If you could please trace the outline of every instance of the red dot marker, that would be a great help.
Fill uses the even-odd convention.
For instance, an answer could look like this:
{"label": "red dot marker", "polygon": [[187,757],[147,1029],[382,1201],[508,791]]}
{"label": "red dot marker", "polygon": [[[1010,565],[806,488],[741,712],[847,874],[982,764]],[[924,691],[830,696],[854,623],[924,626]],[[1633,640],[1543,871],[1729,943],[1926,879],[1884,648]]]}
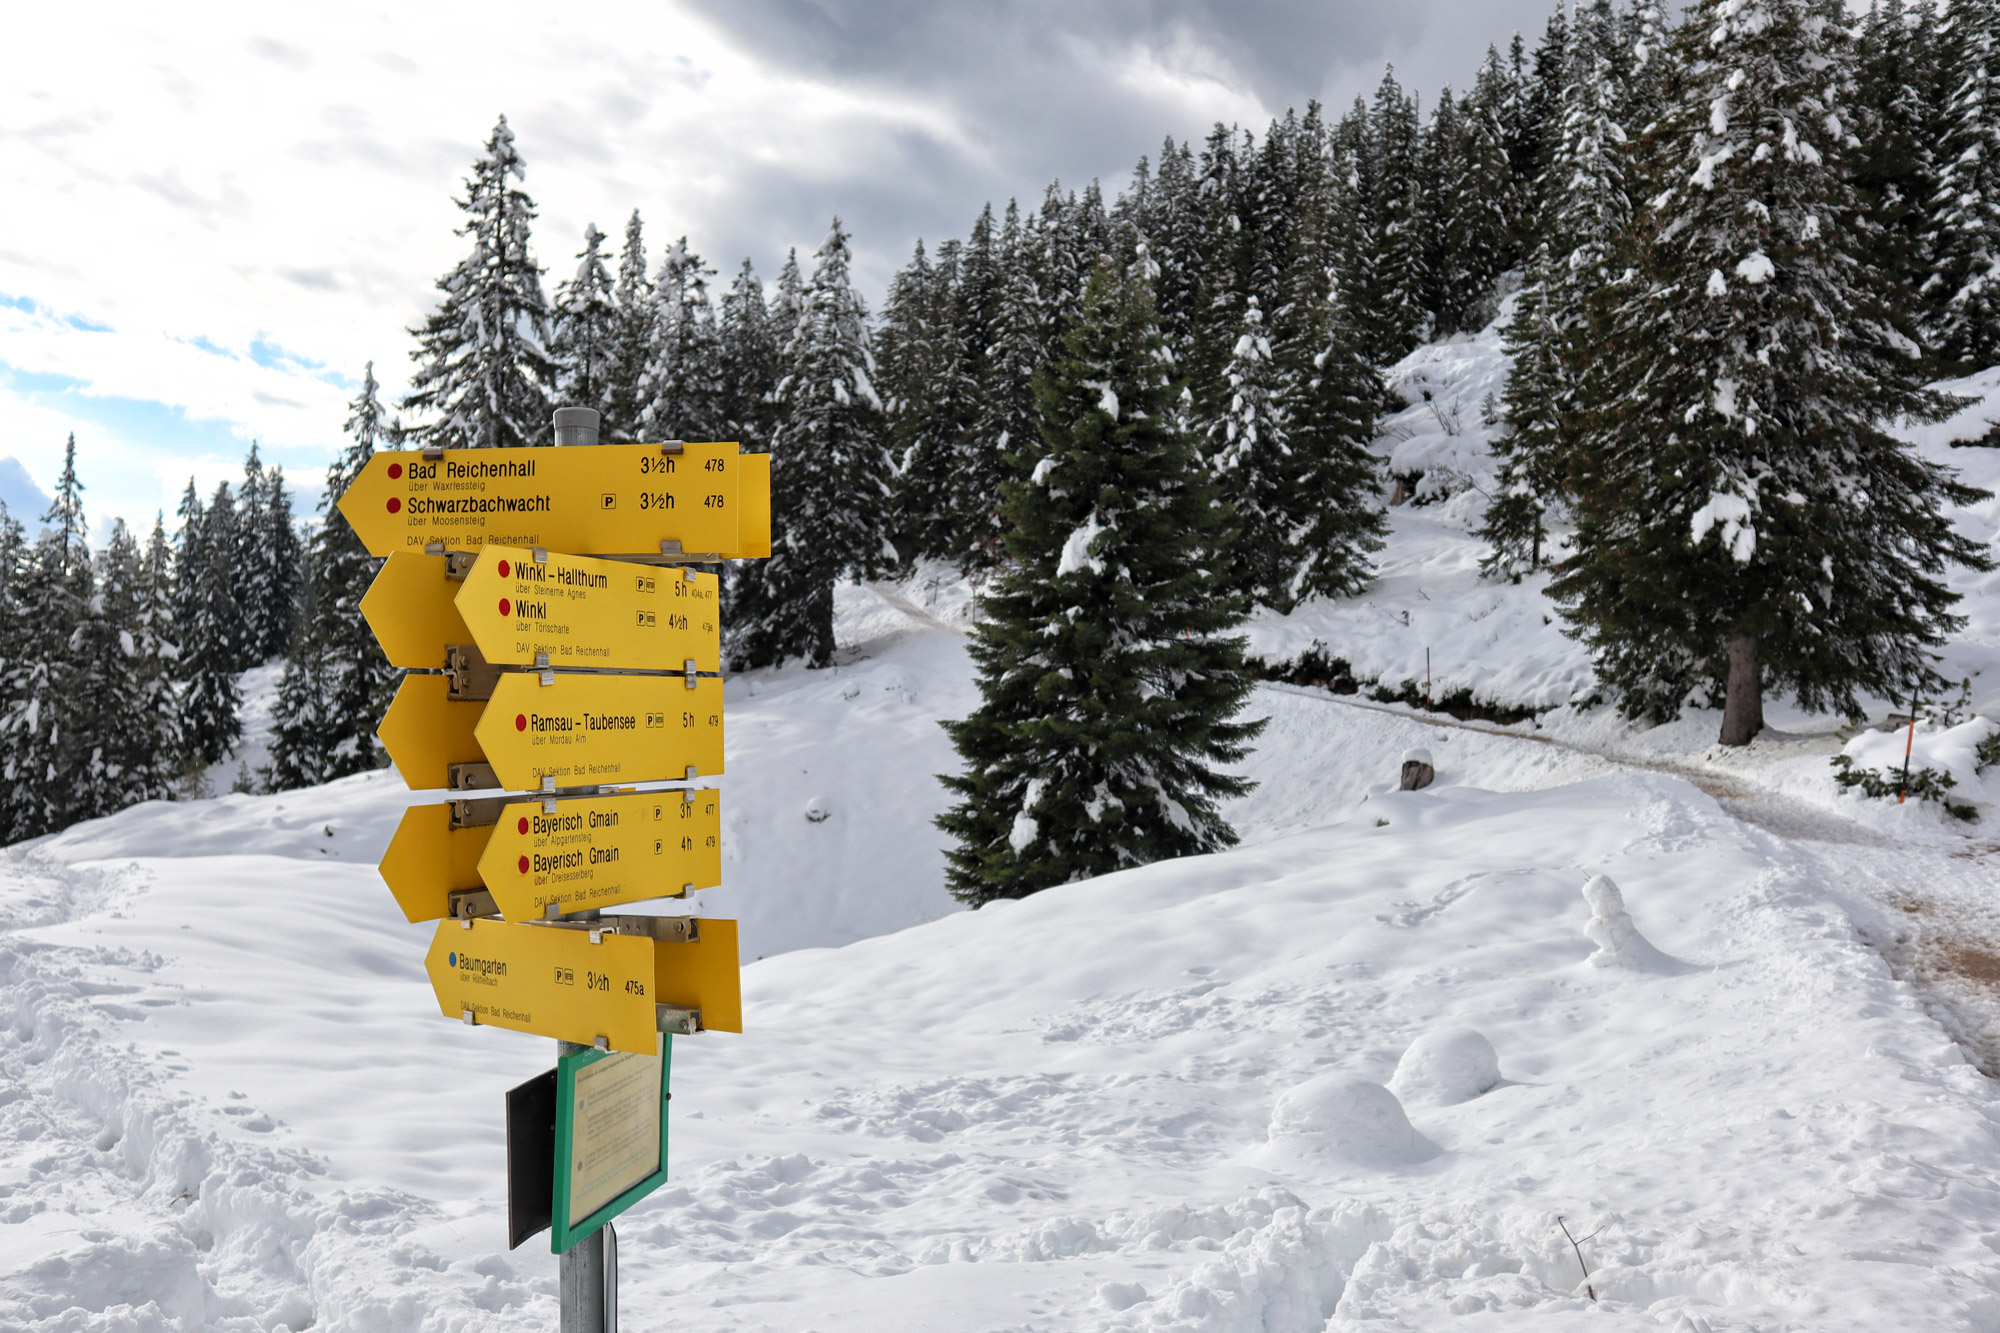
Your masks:
{"label": "red dot marker", "polygon": [[519,834],[524,835],[528,834],[529,830],[529,821],[525,816],[518,820],[517,828]]}
{"label": "red dot marker", "polygon": [[528,873],[530,867],[529,858],[525,856],[521,856],[518,860],[517,864],[519,873],[525,874]]}
{"label": "red dot marker", "polygon": [[402,476],[403,470],[401,463],[391,463],[387,469],[389,478],[393,480],[398,479]]}
{"label": "red dot marker", "polygon": [[498,564],[498,573],[504,579],[510,575],[510,564],[507,560],[503,559]]}
{"label": "red dot marker", "polygon": [[524,714],[517,714],[515,725],[518,731],[525,731],[527,728],[527,720]]}
{"label": "red dot marker", "polygon": [[392,497],[387,500],[386,505],[387,511],[392,514],[400,511],[401,505],[400,499]]}
{"label": "red dot marker", "polygon": [[498,604],[500,614],[504,617],[511,615],[511,601],[506,598],[501,598]]}

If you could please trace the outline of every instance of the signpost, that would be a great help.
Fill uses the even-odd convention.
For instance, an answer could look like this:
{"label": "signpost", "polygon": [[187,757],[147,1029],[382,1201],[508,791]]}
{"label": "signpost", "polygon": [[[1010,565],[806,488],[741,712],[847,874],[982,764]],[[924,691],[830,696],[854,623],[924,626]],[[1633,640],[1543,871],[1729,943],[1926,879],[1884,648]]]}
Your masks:
{"label": "signpost", "polygon": [[492,545],[475,558],[400,552],[389,556],[360,608],[394,666],[415,669],[450,670],[453,648],[474,650],[470,665],[686,672],[689,660],[701,674],[720,671],[719,580],[691,568],[663,568]]}
{"label": "signpost", "polygon": [[735,922],[713,918],[620,916],[578,922],[508,923],[489,917],[440,922],[424,963],[443,1015],[471,1024],[502,1027],[610,1050],[651,1050],[653,1034],[661,1030],[741,1031],[741,1006]]}
{"label": "signpost", "polygon": [[662,897],[676,897],[720,883],[720,794],[713,789],[683,788],[679,791],[630,792],[600,797],[518,801],[490,798],[408,808],[381,864],[382,873],[409,921],[498,914],[510,921],[538,920],[557,914],[605,908]]}
{"label": "signpost", "polygon": [[615,1244],[609,1221],[666,1180],[668,1035],[743,1029],[736,922],[696,916],[605,915],[605,909],[688,894],[720,882],[720,794],[691,784],[723,772],[719,580],[688,564],[769,555],[769,459],[728,444],[677,443],[594,446],[596,413],[558,409],[555,448],[377,453],[341,498],[338,507],[381,568],[361,607],[391,663],[408,671],[377,733],[409,787],[479,794],[407,810],[380,868],[407,919],[439,922],[424,963],[442,1014],[470,1025],[508,1028],[559,1040],[558,1068],[508,1093],[510,1243],[548,1226],[561,1261],[562,1333],[607,1333],[615,1327]]}
{"label": "signpost", "polygon": [[534,791],[721,775],[723,764],[721,679],[711,676],[534,674],[502,673],[488,683],[486,698],[453,698],[451,675],[406,675],[377,733],[399,773],[411,789],[477,790],[483,788]]}
{"label": "signpost", "polygon": [[484,449],[378,453],[367,463],[337,505],[371,556],[433,548],[475,552],[488,544],[556,550],[582,555],[663,556],[691,559],[751,558],[769,555],[769,455],[742,455],[734,444],[601,445],[590,449]]}

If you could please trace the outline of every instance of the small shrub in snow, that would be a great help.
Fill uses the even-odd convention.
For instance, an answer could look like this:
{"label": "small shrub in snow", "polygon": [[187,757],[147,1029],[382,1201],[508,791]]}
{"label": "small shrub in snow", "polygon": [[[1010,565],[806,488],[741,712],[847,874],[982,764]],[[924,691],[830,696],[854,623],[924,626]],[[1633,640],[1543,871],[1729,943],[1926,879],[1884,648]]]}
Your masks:
{"label": "small shrub in snow", "polygon": [[[1841,754],[1832,758],[1836,784],[1845,789],[1859,789],[1870,798],[1895,798],[1901,795],[1939,804],[1948,815],[1971,823],[1978,819],[1978,812],[1971,804],[1951,801],[1947,794],[1957,786],[1956,779],[1946,772],[1926,766],[1911,768],[1906,780],[1900,768],[1878,770],[1857,766],[1849,755]],[[1994,743],[2000,732],[1982,744],[1979,753],[1984,755],[1989,747],[2000,750]]]}

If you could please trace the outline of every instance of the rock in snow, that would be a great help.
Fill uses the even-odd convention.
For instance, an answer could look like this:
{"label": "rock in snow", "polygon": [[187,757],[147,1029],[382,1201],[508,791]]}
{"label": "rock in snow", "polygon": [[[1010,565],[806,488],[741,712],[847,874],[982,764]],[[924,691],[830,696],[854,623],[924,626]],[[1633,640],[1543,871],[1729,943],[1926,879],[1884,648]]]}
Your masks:
{"label": "rock in snow", "polygon": [[1452,1028],[1425,1033],[1406,1049],[1388,1086],[1398,1098],[1447,1105],[1470,1100],[1494,1088],[1501,1080],[1496,1053],[1487,1038],[1473,1028]]}
{"label": "rock in snow", "polygon": [[1400,776],[1400,789],[1406,791],[1420,790],[1431,785],[1435,778],[1435,771],[1431,753],[1427,748],[1415,747],[1403,752]]}

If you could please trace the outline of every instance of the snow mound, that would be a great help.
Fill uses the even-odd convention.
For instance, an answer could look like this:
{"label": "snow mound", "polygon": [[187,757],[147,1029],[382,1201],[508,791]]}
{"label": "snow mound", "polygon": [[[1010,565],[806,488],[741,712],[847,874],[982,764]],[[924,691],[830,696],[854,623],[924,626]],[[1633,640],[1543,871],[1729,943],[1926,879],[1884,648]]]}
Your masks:
{"label": "snow mound", "polygon": [[1480,1096],[1502,1082],[1494,1046],[1482,1033],[1469,1028],[1451,1028],[1424,1033],[1404,1051],[1388,1087],[1401,1101],[1416,1100],[1442,1105],[1458,1103]]}
{"label": "snow mound", "polygon": [[1585,931],[1597,948],[1588,960],[1598,968],[1620,967],[1634,971],[1656,973],[1673,973],[1685,970],[1685,965],[1662,952],[1641,935],[1625,907],[1621,891],[1607,875],[1597,875],[1585,884],[1582,893],[1592,911]]}
{"label": "snow mound", "polygon": [[1435,1155],[1438,1149],[1414,1129],[1396,1095],[1384,1086],[1353,1075],[1331,1074],[1310,1080],[1282,1094],[1273,1107],[1269,1130],[1269,1146],[1277,1156],[1294,1159],[1335,1158],[1362,1165],[1400,1165],[1414,1163]]}

